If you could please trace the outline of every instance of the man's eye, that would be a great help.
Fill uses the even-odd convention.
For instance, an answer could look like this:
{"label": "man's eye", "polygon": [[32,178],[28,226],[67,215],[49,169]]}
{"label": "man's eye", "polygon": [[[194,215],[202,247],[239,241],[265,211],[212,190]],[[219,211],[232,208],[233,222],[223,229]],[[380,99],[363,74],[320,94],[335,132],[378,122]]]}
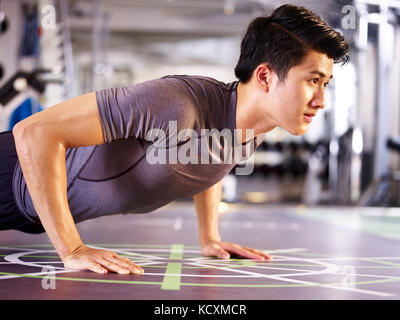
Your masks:
{"label": "man's eye", "polygon": [[324,84],[324,88],[325,88],[331,84],[328,82]]}
{"label": "man's eye", "polygon": [[319,79],[320,78],[313,78],[312,81],[314,84],[318,83]]}

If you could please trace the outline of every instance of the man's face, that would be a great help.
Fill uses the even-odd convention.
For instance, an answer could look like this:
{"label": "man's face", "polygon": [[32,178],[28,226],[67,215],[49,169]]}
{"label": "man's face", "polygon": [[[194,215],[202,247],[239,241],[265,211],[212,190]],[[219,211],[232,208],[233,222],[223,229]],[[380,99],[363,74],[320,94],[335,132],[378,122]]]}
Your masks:
{"label": "man's face", "polygon": [[290,69],[284,82],[279,81],[276,74],[274,73],[275,80],[271,86],[270,90],[272,101],[272,117],[274,117],[278,125],[294,135],[303,135],[307,130],[309,125],[314,117],[305,115],[307,114],[315,116],[319,109],[325,108],[325,103],[324,99],[325,93],[325,88],[328,84],[332,76],[333,62],[327,55],[312,50],[304,59],[303,63]]}

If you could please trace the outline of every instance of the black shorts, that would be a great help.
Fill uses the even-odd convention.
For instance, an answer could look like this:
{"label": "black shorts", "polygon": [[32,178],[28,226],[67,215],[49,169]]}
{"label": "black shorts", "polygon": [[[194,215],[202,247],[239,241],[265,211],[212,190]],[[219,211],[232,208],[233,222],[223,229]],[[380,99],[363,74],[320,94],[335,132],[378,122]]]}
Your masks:
{"label": "black shorts", "polygon": [[0,132],[0,230],[6,230],[13,229],[28,233],[36,234],[46,232],[41,224],[36,224],[30,221],[19,212],[14,199],[12,187],[13,174],[15,166],[18,160],[12,131]]}

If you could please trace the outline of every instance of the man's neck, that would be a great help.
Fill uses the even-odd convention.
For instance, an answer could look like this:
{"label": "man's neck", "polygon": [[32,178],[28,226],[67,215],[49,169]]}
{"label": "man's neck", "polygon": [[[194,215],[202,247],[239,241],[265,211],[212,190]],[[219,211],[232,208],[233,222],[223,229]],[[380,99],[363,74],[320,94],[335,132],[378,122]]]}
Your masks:
{"label": "man's neck", "polygon": [[[241,82],[238,83],[237,90],[236,113],[236,129],[242,129],[242,141],[243,143],[259,135],[270,131],[276,127],[271,121],[271,120],[267,113],[260,103],[266,96],[261,96],[260,91],[256,89],[250,80],[249,82],[244,84]],[[246,129],[254,129],[254,135],[246,135]]]}

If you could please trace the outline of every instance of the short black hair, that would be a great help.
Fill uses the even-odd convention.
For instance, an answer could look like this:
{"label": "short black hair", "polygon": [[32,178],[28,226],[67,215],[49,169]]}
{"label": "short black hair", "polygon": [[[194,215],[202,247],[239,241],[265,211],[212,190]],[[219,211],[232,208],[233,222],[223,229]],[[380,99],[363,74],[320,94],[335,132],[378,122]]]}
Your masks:
{"label": "short black hair", "polygon": [[262,63],[267,63],[278,75],[280,81],[284,81],[290,68],[302,63],[303,59],[310,50],[314,50],[319,52],[324,53],[336,63],[342,62],[342,65],[348,62],[349,45],[341,34],[330,26],[318,15],[312,11],[301,6],[292,5],[286,4],[273,11],[272,15],[265,17],[257,17],[250,23],[241,43],[241,51],[239,60],[235,68],[235,76],[245,84],[251,77],[253,72],[258,65]]}

